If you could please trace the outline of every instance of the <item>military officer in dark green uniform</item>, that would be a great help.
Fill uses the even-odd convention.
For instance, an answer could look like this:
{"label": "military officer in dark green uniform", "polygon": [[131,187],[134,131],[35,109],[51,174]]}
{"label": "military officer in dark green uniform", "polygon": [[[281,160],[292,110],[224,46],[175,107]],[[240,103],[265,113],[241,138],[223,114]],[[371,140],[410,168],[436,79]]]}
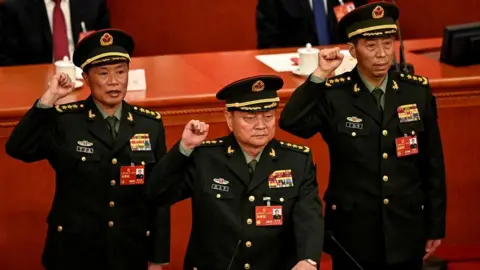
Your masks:
{"label": "military officer in dark green uniform", "polygon": [[330,236],[325,242],[325,250],[333,256],[333,269],[360,269],[338,246],[335,240],[365,269],[383,269],[416,270],[422,268],[422,257],[428,257],[438,247],[445,236],[446,208],[446,192],[444,160],[437,118],[436,102],[431,90],[428,79],[422,76],[389,71],[394,58],[394,37],[397,27],[395,22],[399,14],[397,7],[389,3],[377,2],[356,9],[344,17],[339,24],[339,29],[350,41],[350,54],[358,60],[357,66],[350,72],[331,78],[326,78],[342,63],[343,57],[338,48],[321,50],[318,67],[305,83],[296,89],[281,114],[279,127],[302,138],[309,138],[319,132],[328,145],[330,156],[330,179],[324,198],[326,203],[325,226]]}
{"label": "military officer in dark green uniform", "polygon": [[13,131],[6,145],[6,152],[15,159],[31,162],[47,159],[56,173],[56,188],[52,207],[47,219],[48,227],[42,262],[46,270],[123,270],[162,269],[162,264],[169,263],[170,227],[169,208],[159,208],[148,201],[145,192],[145,180],[154,165],[166,152],[165,134],[163,124],[159,113],[123,102],[127,89],[129,64],[134,45],[132,38],[120,30],[107,29],[90,34],[78,44],[73,56],[74,64],[83,69],[83,76],[92,93],[88,99],[59,106],[58,101],[72,92],[74,84],[66,74],[58,74],[53,76],[44,95],[36,101]]}
{"label": "military officer in dark green uniform", "polygon": [[275,128],[275,109],[278,105],[277,90],[283,87],[283,80],[276,76],[256,76],[237,81],[227,86],[217,94],[217,98],[226,101],[226,119],[231,135],[209,141],[205,140],[209,129],[209,125],[194,119],[185,126],[181,139],[152,171],[147,188],[150,196],[162,204],[171,204],[188,198],[192,199],[193,224],[183,269],[213,270],[238,269],[279,270],[302,270],[317,269],[322,251],[323,237],[323,223],[321,202],[318,193],[315,168],[309,147],[274,140]]}

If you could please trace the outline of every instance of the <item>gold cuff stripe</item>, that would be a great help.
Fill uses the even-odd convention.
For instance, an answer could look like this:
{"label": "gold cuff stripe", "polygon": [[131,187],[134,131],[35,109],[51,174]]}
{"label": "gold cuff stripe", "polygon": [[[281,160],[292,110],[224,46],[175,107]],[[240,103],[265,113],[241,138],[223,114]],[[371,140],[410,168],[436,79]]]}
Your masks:
{"label": "gold cuff stripe", "polygon": [[119,56],[129,59],[127,60],[131,60],[130,56],[126,53],[114,52],[107,52],[109,53],[105,53],[97,55],[86,60],[80,67],[82,69],[87,65],[99,59],[110,56]]}
{"label": "gold cuff stripe", "polygon": [[365,28],[361,28],[348,34],[349,39],[350,38],[357,35],[367,32],[371,31],[387,29],[397,29],[397,25],[393,24],[388,24],[386,25],[382,25],[369,27]]}
{"label": "gold cuff stripe", "polygon": [[236,107],[240,107],[257,104],[263,103],[274,102],[279,102],[280,98],[278,97],[275,98],[263,99],[239,103],[238,102],[234,103],[227,103],[226,106],[227,108]]}

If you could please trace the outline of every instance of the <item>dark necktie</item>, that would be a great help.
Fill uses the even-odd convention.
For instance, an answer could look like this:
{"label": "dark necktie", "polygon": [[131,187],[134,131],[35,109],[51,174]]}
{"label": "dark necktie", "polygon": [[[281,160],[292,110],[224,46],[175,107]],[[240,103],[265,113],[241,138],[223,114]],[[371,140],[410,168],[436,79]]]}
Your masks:
{"label": "dark necktie", "polygon": [[253,159],[248,163],[250,175],[250,179],[254,178],[253,177],[254,172],[258,162],[256,159]]}
{"label": "dark necktie", "polygon": [[383,110],[381,104],[381,99],[383,95],[383,91],[382,90],[377,88],[372,91],[372,93],[377,103],[377,107],[380,112],[384,111]]}
{"label": "dark necktie", "polygon": [[117,120],[117,118],[113,116],[108,116],[106,119],[108,123],[111,134],[114,139],[116,139],[117,133],[115,127]]}
{"label": "dark necktie", "polygon": [[316,29],[319,42],[319,45],[329,45],[330,43],[330,37],[328,29],[327,18],[326,12],[325,9],[324,0],[313,0],[312,4],[313,8]]}
{"label": "dark necktie", "polygon": [[69,59],[70,57],[68,46],[68,42],[66,21],[62,10],[60,4],[61,0],[51,0],[55,2],[55,6],[53,12],[53,24],[52,22],[53,28],[53,53],[55,61],[62,60],[66,55]]}

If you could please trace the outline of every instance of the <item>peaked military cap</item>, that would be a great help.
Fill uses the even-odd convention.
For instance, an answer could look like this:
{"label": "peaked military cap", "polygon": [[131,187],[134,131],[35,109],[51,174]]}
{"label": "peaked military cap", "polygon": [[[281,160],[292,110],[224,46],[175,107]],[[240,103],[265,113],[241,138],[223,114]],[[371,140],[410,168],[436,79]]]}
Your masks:
{"label": "peaked military cap", "polygon": [[270,110],[275,108],[278,106],[279,98],[276,91],[283,87],[283,81],[280,77],[273,75],[267,75],[265,76],[257,76],[245,78],[234,82],[226,86],[216,94],[217,99],[225,101],[227,110],[232,111],[236,110],[253,112]]}
{"label": "peaked military cap", "polygon": [[91,66],[102,64],[107,64],[112,62],[123,61],[129,62],[134,48],[134,42],[132,37],[124,31],[116,29],[105,29],[96,31],[86,36],[77,44],[73,54],[73,63],[82,69]]}
{"label": "peaked military cap", "polygon": [[341,19],[338,26],[341,35],[345,35],[349,40],[355,37],[377,37],[393,35],[397,32],[397,28],[396,21],[399,16],[399,10],[397,6],[393,4],[384,2],[374,2],[359,7],[350,12]]}

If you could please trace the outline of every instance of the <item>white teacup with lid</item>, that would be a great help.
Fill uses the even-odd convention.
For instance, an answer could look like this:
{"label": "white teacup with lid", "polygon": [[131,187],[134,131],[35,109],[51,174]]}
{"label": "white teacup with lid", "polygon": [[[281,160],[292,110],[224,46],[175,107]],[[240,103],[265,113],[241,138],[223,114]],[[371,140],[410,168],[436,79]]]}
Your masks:
{"label": "white teacup with lid", "polygon": [[68,75],[73,82],[77,81],[76,80],[76,71],[75,66],[72,61],[71,62],[67,56],[66,56],[61,60],[57,61],[54,63],[56,68],[56,74],[60,73],[64,73]]}
{"label": "white teacup with lid", "polygon": [[301,74],[309,74],[313,72],[317,67],[318,65],[319,49],[315,48],[312,48],[311,44],[309,43],[303,48],[299,48],[297,51],[299,55],[299,67],[298,72]]}

